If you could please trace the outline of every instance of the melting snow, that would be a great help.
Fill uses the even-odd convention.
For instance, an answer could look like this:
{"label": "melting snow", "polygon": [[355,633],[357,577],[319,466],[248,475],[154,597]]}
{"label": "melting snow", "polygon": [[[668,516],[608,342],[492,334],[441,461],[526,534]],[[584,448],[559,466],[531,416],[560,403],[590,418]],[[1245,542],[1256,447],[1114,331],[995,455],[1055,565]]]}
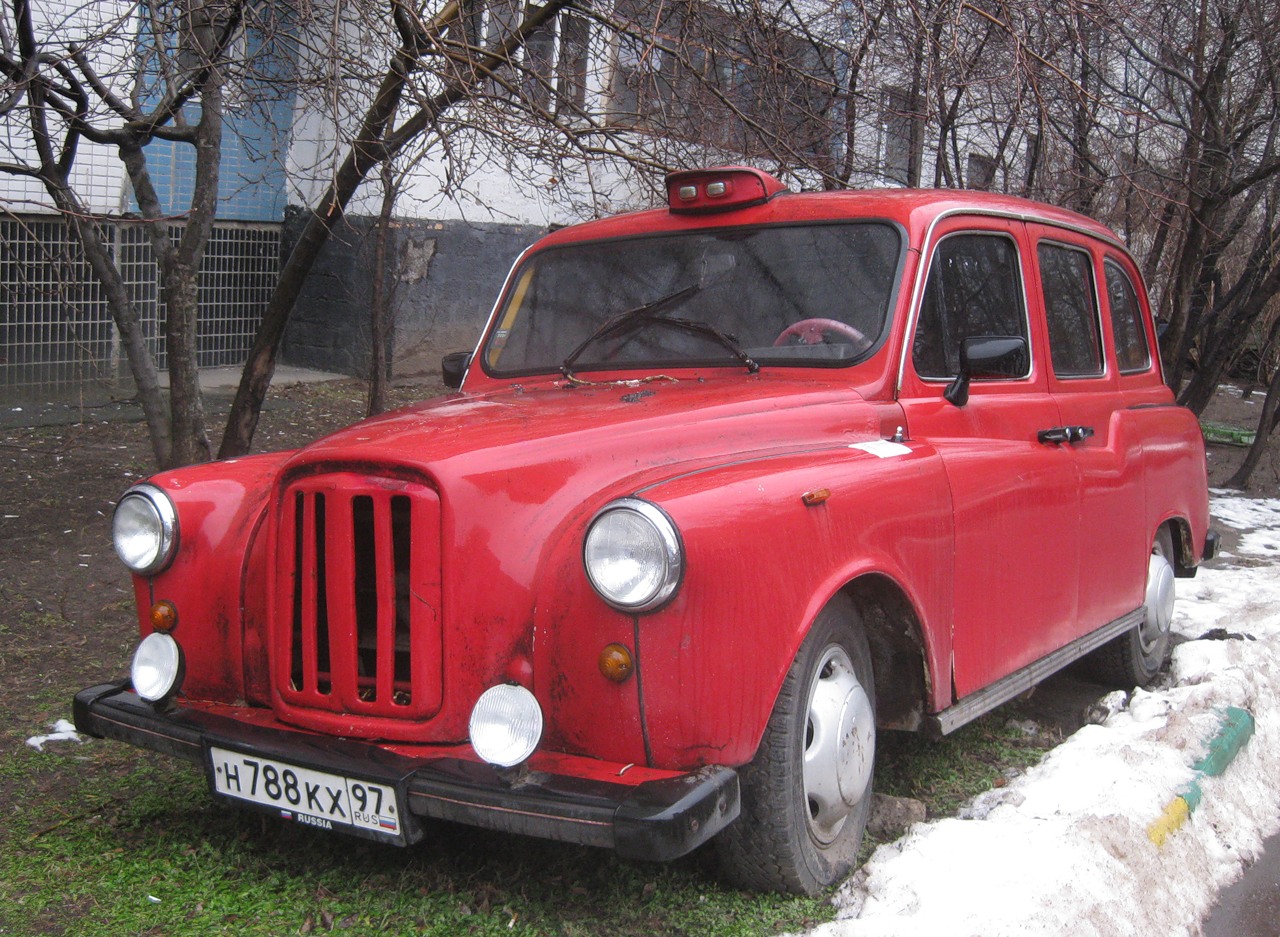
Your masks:
{"label": "melting snow", "polygon": [[65,719],[61,719],[51,725],[51,734],[29,737],[25,743],[39,751],[44,751],[44,745],[49,742],[58,741],[73,741],[79,743],[83,741],[72,723]]}

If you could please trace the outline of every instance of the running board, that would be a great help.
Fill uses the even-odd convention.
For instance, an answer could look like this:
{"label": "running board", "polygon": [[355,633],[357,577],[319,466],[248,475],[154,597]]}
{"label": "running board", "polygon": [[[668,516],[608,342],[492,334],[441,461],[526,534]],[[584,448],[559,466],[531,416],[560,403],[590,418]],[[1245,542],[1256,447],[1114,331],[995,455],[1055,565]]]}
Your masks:
{"label": "running board", "polygon": [[986,687],[967,696],[955,704],[926,718],[926,725],[935,735],[946,735],[995,708],[1028,691],[1056,672],[1115,638],[1140,625],[1145,616],[1145,607],[1135,610],[1093,632],[1075,640],[1052,653],[1000,679]]}

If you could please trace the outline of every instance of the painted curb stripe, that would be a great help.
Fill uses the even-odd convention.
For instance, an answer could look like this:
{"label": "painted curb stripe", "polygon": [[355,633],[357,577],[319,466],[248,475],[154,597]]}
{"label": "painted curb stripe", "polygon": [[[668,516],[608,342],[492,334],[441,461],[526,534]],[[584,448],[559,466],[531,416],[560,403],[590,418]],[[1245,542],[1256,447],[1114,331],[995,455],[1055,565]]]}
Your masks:
{"label": "painted curb stripe", "polygon": [[1158,847],[1162,847],[1165,841],[1188,820],[1191,810],[1189,803],[1184,797],[1178,795],[1165,808],[1160,817],[1149,826],[1147,831],[1149,839]]}
{"label": "painted curb stripe", "polygon": [[1205,776],[1221,776],[1254,732],[1255,723],[1251,713],[1237,707],[1228,707],[1224,712],[1219,729],[1209,744],[1207,754],[1194,765],[1196,776],[1186,789],[1167,804],[1160,816],[1148,828],[1148,838],[1160,848],[1170,836],[1184,825],[1204,798],[1199,782]]}
{"label": "painted curb stripe", "polygon": [[1237,707],[1228,707],[1225,711],[1222,725],[1218,733],[1210,744],[1208,753],[1194,766],[1201,775],[1218,776],[1222,774],[1254,732],[1254,720],[1250,713]]}

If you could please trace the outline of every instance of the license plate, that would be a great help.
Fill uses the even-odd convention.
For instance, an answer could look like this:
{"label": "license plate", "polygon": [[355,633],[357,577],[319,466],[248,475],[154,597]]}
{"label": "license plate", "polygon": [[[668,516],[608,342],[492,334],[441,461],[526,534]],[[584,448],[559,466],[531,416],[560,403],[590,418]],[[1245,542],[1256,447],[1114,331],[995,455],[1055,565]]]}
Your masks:
{"label": "license plate", "polygon": [[403,845],[406,841],[402,819],[403,815],[396,788],[379,782],[316,770],[280,761],[211,746],[209,750],[212,785],[215,793],[236,800],[253,804],[277,813],[282,819],[316,827],[386,840]]}

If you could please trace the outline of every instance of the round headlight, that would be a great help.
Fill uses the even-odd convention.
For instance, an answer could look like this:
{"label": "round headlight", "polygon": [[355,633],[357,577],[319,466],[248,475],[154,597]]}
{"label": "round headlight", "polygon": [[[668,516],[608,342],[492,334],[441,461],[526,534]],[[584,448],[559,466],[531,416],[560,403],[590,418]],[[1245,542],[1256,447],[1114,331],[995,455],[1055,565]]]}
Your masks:
{"label": "round headlight", "polygon": [[625,498],[608,505],[598,513],[589,526],[584,543],[584,565],[591,584],[606,602],[623,611],[636,612],[651,610],[666,602],[675,592],[679,584],[683,568],[682,547],[675,525],[661,509],[649,502],[633,498]]}
{"label": "round headlight", "polygon": [[542,712],[533,694],[522,686],[505,684],[492,687],[481,695],[474,707],[469,721],[470,741],[477,754],[486,762],[503,767],[512,767],[526,760],[533,752],[540,741],[543,725]]}
{"label": "round headlight", "polygon": [[131,677],[134,689],[140,697],[152,702],[162,701],[176,690],[181,677],[182,667],[182,655],[176,642],[169,634],[153,633],[142,640],[135,652],[131,667]]}
{"label": "round headlight", "polygon": [[168,565],[175,551],[178,536],[177,515],[171,500],[163,491],[153,485],[143,484],[131,488],[118,503],[113,516],[112,527],[114,547],[121,561],[133,572],[145,575],[158,573]]}

